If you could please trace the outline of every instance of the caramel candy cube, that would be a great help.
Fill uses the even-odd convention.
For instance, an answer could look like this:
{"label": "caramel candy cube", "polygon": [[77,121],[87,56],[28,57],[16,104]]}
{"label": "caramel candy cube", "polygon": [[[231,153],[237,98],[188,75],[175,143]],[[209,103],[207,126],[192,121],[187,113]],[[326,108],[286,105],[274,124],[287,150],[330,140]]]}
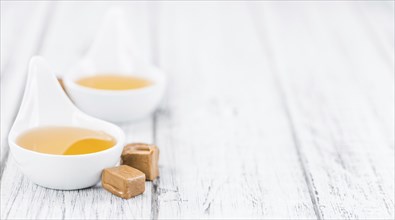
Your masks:
{"label": "caramel candy cube", "polygon": [[128,199],[143,193],[145,190],[145,174],[138,170],[129,166],[121,165],[121,166],[110,168],[104,169],[102,175],[102,186],[107,190],[115,195],[125,199]]}
{"label": "caramel candy cube", "polygon": [[159,150],[156,146],[147,144],[139,143],[132,143],[134,144],[129,144],[124,147],[121,157],[121,164],[127,165],[135,168],[145,173],[147,180],[153,180],[159,176],[158,162],[159,156]]}

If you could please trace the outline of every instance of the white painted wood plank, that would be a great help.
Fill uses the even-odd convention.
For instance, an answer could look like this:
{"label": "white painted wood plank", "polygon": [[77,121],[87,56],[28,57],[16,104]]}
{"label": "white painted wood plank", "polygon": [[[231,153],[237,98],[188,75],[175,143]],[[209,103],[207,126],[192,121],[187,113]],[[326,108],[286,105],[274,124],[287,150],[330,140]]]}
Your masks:
{"label": "white painted wood plank", "polygon": [[4,67],[8,65],[12,60],[12,56],[18,47],[17,42],[23,40],[24,35],[16,34],[18,33],[25,32],[27,28],[27,24],[25,22],[27,17],[31,16],[35,13],[32,9],[34,4],[23,4],[15,2],[5,1],[1,1],[0,16],[1,14],[1,49],[0,47],[1,53],[1,75],[8,71],[3,71]]}
{"label": "white painted wood plank", "polygon": [[267,67],[268,60],[262,54],[249,12],[243,3],[198,3],[186,3],[162,2],[158,16],[159,56],[159,64],[169,75],[169,88],[165,106],[158,115],[157,120],[156,142],[161,148],[161,177],[156,189],[157,197],[153,202],[158,204],[158,209],[154,211],[154,217],[163,218],[255,218],[310,219],[316,217],[294,145],[292,135],[272,76]]}
{"label": "white painted wood plank", "polygon": [[[144,56],[153,58],[170,75],[170,86],[165,104],[153,122],[150,118],[137,123],[122,125],[131,141],[157,142],[161,150],[161,178],[152,188],[149,182],[145,194],[132,200],[123,200],[113,196],[99,187],[76,191],[55,191],[36,186],[24,178],[11,159],[5,170],[1,185],[1,217],[18,218],[188,218],[240,217],[271,218],[316,218],[306,182],[307,178],[314,203],[318,203],[318,216],[326,218],[393,218],[393,158],[389,157],[393,153],[393,107],[389,106],[393,101],[390,60],[382,61],[379,48],[369,35],[365,35],[367,30],[351,6],[334,7],[327,3],[306,8],[295,3],[279,3],[275,6],[265,3],[254,4],[255,16],[251,17],[243,4],[237,3],[128,3],[120,3],[130,14],[131,23],[144,47],[152,46]],[[85,51],[95,29],[97,20],[109,3],[75,3],[63,2],[56,10],[52,25],[41,51],[61,74]],[[252,22],[256,18],[261,18],[258,36]],[[389,38],[386,29],[378,27],[383,38]],[[151,29],[148,21],[156,21],[158,26]],[[334,13],[340,18],[332,20]],[[295,147],[293,134],[298,142]],[[279,93],[277,81],[281,85]]]}
{"label": "white painted wood plank", "polygon": [[[394,18],[395,2],[393,1],[367,1],[365,2],[360,2],[354,5],[353,9],[358,13],[361,13],[358,17],[363,25],[369,32],[368,34],[380,49],[384,51],[384,56],[388,56],[388,59],[383,58],[387,61],[392,62],[395,60],[394,55],[395,42],[393,37],[394,35],[394,24],[395,16]],[[382,53],[379,54],[382,55]]]}
{"label": "white painted wood plank", "polygon": [[[102,189],[99,185],[88,189],[73,191],[60,191],[42,188],[34,184],[21,174],[12,157],[7,164],[2,182],[2,218],[40,218],[44,219],[55,218],[78,219],[89,219],[96,218],[117,219],[121,218],[134,219],[149,218],[151,214],[151,182],[146,182],[146,192],[141,196],[128,200],[121,199]],[[102,18],[111,5],[107,3],[76,3],[62,2],[56,6],[50,27],[45,36],[46,40],[39,53],[46,57],[60,76],[83,54],[94,36]],[[144,40],[139,41],[143,49],[142,56],[149,60],[150,53],[149,29],[147,14],[148,10],[145,3],[120,4],[128,14],[130,28],[135,31],[136,37]],[[126,142],[153,142],[153,127],[152,116],[139,122],[120,124],[126,134]],[[39,203],[33,201],[40,201]]]}
{"label": "white painted wood plank", "polygon": [[[375,33],[383,32],[384,26],[390,26],[395,27],[395,19],[387,19],[383,26],[377,30],[371,28],[363,17],[364,15],[359,13],[361,7],[367,7],[362,3],[355,3],[341,10],[343,20],[338,17],[329,19],[328,13],[321,18],[333,36],[332,40],[337,40],[340,48],[344,51],[341,55],[342,63],[355,84],[365,98],[368,110],[370,108],[372,119],[376,121],[378,128],[387,142],[389,147],[394,148],[394,129],[395,118],[394,105],[391,104],[391,100],[395,100],[394,87],[394,41],[391,46],[384,38],[376,37]],[[386,8],[381,8],[382,14],[389,18],[394,17],[394,11],[390,11]],[[394,31],[386,32],[386,36],[394,39]],[[369,11],[366,13],[378,13]]]}
{"label": "white painted wood plank", "polygon": [[[394,219],[394,190],[393,103],[394,99],[393,88],[393,65],[380,55],[380,43],[369,37],[368,29],[354,10],[355,5],[342,2],[311,2],[286,4],[282,3],[266,4],[256,4],[253,8],[258,8],[255,13],[259,19],[261,37],[268,39],[262,47],[272,57],[273,71],[279,79],[289,112],[290,117],[309,177],[309,183],[315,192],[321,217],[331,219]],[[393,34],[386,37],[394,38]]]}

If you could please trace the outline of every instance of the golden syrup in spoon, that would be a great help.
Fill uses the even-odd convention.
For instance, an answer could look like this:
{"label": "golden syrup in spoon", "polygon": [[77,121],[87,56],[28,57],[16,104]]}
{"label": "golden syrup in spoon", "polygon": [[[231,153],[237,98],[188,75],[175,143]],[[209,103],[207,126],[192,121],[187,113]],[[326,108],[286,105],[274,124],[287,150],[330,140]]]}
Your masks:
{"label": "golden syrup in spoon", "polygon": [[74,155],[94,153],[108,149],[114,146],[116,143],[115,139],[111,136],[104,132],[84,128],[74,127],[52,126],[46,127],[39,127],[28,130],[19,136],[16,141],[18,145],[26,149],[42,153],[61,155]]}

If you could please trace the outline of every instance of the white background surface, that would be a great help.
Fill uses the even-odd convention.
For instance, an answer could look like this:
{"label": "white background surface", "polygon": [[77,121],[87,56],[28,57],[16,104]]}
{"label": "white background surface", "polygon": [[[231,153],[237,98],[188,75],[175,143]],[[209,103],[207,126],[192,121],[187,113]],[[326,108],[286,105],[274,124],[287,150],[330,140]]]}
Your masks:
{"label": "white background surface", "polygon": [[[303,2],[126,2],[19,2],[1,1],[1,218],[90,218],[114,219],[125,218],[223,218],[378,219],[394,219],[394,2],[329,2],[325,1]],[[153,142],[161,148],[160,179],[146,184],[146,193],[128,201],[116,197],[99,187],[73,191],[59,191],[42,188],[34,184],[21,173],[8,151],[7,135],[17,112],[24,86],[28,61],[32,55],[40,54],[46,57],[60,76],[85,53],[110,5],[120,5],[125,11],[141,57],[154,63],[168,74],[169,86],[165,100],[155,115],[139,122],[121,125],[125,131],[129,142]]]}

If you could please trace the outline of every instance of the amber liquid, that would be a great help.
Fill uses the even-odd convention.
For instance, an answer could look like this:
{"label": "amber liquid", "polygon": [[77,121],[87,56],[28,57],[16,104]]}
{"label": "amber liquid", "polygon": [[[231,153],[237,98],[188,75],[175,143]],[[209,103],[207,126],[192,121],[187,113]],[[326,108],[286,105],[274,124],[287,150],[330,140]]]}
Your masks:
{"label": "amber liquid", "polygon": [[79,85],[96,89],[111,90],[126,90],[137,89],[141,88],[146,87],[152,84],[152,82],[146,79],[138,77],[133,76],[119,75],[101,74],[103,75],[96,75],[83,78],[80,79],[76,81]]}
{"label": "amber liquid", "polygon": [[29,130],[18,137],[16,141],[17,144],[22,147],[37,152],[49,154],[64,155],[74,155],[94,153],[108,149],[114,146],[116,142],[114,138],[106,133],[99,131],[76,127],[65,127],[52,126],[48,127],[40,127]]}

